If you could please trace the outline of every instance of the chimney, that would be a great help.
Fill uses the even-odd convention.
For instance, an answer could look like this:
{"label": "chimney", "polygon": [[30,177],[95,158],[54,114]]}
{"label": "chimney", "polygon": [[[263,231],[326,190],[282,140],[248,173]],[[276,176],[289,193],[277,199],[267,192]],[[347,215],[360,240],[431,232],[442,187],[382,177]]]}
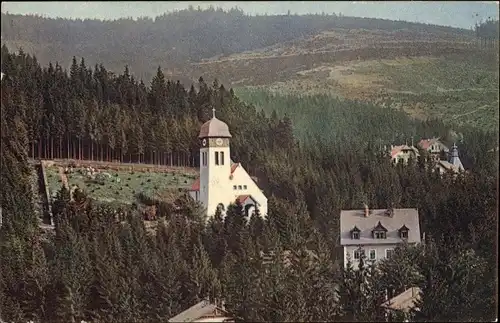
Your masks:
{"label": "chimney", "polygon": [[368,217],[369,215],[369,208],[367,204],[365,203],[364,205],[365,217]]}

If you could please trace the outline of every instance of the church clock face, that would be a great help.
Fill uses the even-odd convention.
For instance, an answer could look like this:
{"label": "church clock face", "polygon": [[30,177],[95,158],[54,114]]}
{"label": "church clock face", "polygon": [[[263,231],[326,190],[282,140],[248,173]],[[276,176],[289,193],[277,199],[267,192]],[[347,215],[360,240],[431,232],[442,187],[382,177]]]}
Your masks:
{"label": "church clock face", "polygon": [[202,141],[202,146],[204,146],[205,147],[207,143],[207,141],[208,140],[204,139]]}
{"label": "church clock face", "polygon": [[217,138],[216,140],[216,144],[217,146],[221,146],[223,144],[223,140],[221,138]]}

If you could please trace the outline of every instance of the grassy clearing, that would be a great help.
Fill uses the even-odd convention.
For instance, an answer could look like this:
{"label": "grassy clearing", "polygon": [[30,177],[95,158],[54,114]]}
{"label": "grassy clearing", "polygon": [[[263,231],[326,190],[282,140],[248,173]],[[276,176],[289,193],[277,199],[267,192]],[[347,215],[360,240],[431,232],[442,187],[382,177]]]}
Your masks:
{"label": "grassy clearing", "polygon": [[[85,191],[91,198],[104,202],[114,202],[126,204],[130,204],[137,201],[136,195],[140,193],[150,197],[160,194],[165,190],[171,188],[188,188],[192,183],[195,177],[193,174],[182,174],[170,172],[143,172],[120,170],[100,170],[93,181],[86,174],[85,168],[80,168],[74,168],[73,172],[67,175],[69,187],[76,185],[81,189]],[[62,183],[57,166],[51,166],[46,168],[47,179],[50,193],[53,198],[61,188]]]}

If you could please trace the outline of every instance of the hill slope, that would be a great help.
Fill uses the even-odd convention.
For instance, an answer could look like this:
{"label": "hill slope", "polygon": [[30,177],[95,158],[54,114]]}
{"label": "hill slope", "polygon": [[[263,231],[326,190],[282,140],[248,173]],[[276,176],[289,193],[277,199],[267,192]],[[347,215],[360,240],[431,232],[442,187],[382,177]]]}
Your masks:
{"label": "hill slope", "polygon": [[113,72],[120,73],[128,64],[130,72],[148,83],[160,64],[167,78],[179,80],[186,85],[196,84],[199,77],[208,75],[231,87],[251,88],[257,87],[290,94],[324,94],[352,100],[359,100],[404,111],[417,118],[438,118],[460,125],[465,124],[487,129],[496,129],[498,122],[498,65],[497,42],[491,42],[491,36],[498,25],[490,22],[484,25],[488,36],[481,40],[472,31],[447,27],[378,19],[316,15],[248,16],[236,8],[228,12],[211,9],[205,11],[185,10],[150,19],[122,19],[114,21],[51,19],[34,16],[2,14],[2,40],[11,51],[22,47],[25,52],[34,54],[42,64],[57,60],[69,68],[73,55],[85,57],[87,67],[102,62]]}
{"label": "hill slope", "polygon": [[197,62],[204,58],[243,52],[315,35],[323,31],[339,28],[352,29],[380,30],[386,32],[400,30],[447,35],[453,38],[473,35],[470,31],[447,27],[378,19],[347,17],[339,17],[331,15],[315,15],[247,16],[242,11],[235,9],[228,11],[210,9],[205,11],[187,10],[166,14],[152,19],[147,18],[138,20],[124,19],[113,21],[53,19],[31,16],[3,14],[1,23],[2,41],[8,45],[11,50],[22,46],[26,52],[34,53],[43,64],[57,60],[64,66],[69,66],[72,56],[85,57],[90,64],[102,63],[115,72],[122,71],[125,64],[129,65],[131,72],[149,79],[159,65],[172,70],[183,66],[189,62]]}

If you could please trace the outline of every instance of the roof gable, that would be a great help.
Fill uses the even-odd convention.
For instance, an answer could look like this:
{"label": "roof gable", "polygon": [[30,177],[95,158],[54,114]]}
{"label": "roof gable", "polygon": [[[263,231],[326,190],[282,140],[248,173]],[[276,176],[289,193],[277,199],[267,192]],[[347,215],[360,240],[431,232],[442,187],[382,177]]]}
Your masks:
{"label": "roof gable", "polygon": [[380,221],[379,221],[377,225],[374,227],[373,231],[382,231],[387,232],[388,230],[382,225]]}
{"label": "roof gable", "polygon": [[404,231],[409,231],[409,229],[410,228],[406,227],[406,225],[404,225],[398,230],[399,232]]}

